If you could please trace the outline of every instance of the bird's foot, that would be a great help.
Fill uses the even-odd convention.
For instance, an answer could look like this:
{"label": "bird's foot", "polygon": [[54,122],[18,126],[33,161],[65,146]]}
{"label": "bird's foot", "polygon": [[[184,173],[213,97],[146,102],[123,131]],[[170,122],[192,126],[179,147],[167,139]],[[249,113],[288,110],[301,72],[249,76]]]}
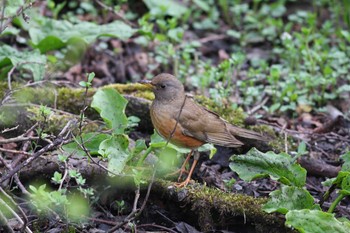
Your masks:
{"label": "bird's foot", "polygon": [[191,181],[190,177],[187,177],[186,180],[185,180],[182,182],[178,182],[174,184],[175,187],[180,188],[186,187]]}
{"label": "bird's foot", "polygon": [[182,176],[184,175],[182,174],[188,174],[188,171],[186,169],[182,168],[180,169],[179,169],[175,171],[165,175],[165,177],[171,177],[176,175],[179,174],[178,181],[178,182],[180,181]]}

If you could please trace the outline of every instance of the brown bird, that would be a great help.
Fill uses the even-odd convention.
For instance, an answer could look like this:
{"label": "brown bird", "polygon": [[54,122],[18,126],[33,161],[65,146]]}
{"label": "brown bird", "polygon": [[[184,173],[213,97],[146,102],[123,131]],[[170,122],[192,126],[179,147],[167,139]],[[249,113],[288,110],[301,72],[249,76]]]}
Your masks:
{"label": "brown bird", "polygon": [[[151,88],[155,95],[155,98],[150,109],[150,114],[153,125],[156,130],[160,135],[171,143],[181,147],[189,148],[191,150],[180,170],[183,171],[194,149],[195,149],[206,143],[210,143],[221,146],[228,147],[240,147],[245,144],[235,137],[264,141],[267,141],[263,136],[256,132],[235,126],[222,119],[219,115],[194,102],[194,100],[185,93],[183,84],[171,74],[162,73],[156,76],[151,80],[145,80],[140,82]],[[194,169],[198,161],[198,157],[195,156],[192,166],[186,179],[182,182],[176,185],[180,187],[186,186],[189,182]],[[179,179],[183,173],[181,172]]]}

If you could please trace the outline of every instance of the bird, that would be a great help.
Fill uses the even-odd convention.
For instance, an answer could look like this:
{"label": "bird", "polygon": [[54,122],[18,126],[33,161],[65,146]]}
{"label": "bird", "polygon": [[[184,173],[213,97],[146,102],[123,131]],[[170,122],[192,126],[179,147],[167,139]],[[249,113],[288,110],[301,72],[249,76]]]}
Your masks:
{"label": "bird", "polygon": [[181,172],[176,187],[183,187],[187,186],[191,179],[192,174],[197,163],[199,157],[195,156],[191,167],[187,177],[183,182],[179,182],[182,173],[191,156],[196,149],[206,143],[210,143],[219,146],[236,148],[245,145],[239,138],[263,141],[267,141],[266,137],[257,132],[239,127],[231,124],[222,118],[216,113],[199,104],[189,95],[185,93],[184,85],[173,75],[166,73],[162,73],[149,80],[143,80],[139,82],[147,87],[154,92],[155,97],[150,107],[150,115],[152,123],[157,133],[163,137],[168,142],[180,147],[191,149],[181,168]]}

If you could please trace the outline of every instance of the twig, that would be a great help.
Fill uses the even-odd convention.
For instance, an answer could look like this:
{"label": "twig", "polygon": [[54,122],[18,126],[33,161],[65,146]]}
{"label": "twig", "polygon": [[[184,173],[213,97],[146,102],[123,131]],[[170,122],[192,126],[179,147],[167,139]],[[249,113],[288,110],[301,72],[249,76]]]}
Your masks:
{"label": "twig", "polygon": [[61,190],[64,182],[67,176],[68,176],[68,172],[67,163],[68,162],[64,161],[65,168],[64,175],[62,177],[58,190]]}
{"label": "twig", "polygon": [[27,196],[30,196],[30,194],[26,188],[24,186],[20,180],[17,173],[16,175],[15,173],[14,178],[14,179],[17,185],[20,189],[23,194]]}
{"label": "twig", "polygon": [[38,137],[23,137],[22,135],[14,138],[4,139],[0,139],[0,145],[5,144],[16,142],[21,142],[26,141],[37,140],[40,138]]}
{"label": "twig", "polygon": [[148,200],[152,186],[154,181],[156,170],[155,168],[151,179],[151,180],[148,186],[147,192],[144,200],[139,210],[137,210],[137,204],[139,197],[139,192],[140,186],[136,191],[136,193],[134,201],[133,209],[132,211],[122,222],[108,230],[108,233],[111,233],[118,229],[127,223],[133,220],[139,216],[141,216],[140,215],[144,209]]}
{"label": "twig", "polygon": [[18,129],[19,125],[18,125],[16,126],[15,126],[11,128],[7,128],[1,131],[1,134],[7,133],[8,132],[13,131]]}
{"label": "twig", "polygon": [[24,151],[21,151],[9,149],[7,149],[0,147],[0,151],[9,153],[18,154],[22,154],[28,156],[29,156],[31,155],[32,154]]}
{"label": "twig", "polygon": [[0,34],[1,34],[3,26],[3,22],[5,14],[6,2],[6,0],[3,0],[2,2],[3,4],[1,13],[0,24]]}
{"label": "twig", "polygon": [[167,231],[166,232],[176,233],[178,232],[171,229],[160,225],[154,224],[140,224],[142,225],[138,225],[138,228],[150,227],[157,228]]}
{"label": "twig", "polygon": [[[18,163],[18,162],[22,161],[22,159],[26,156],[23,154],[19,154],[19,155],[15,157],[12,161],[12,167],[15,167]],[[26,152],[31,144],[33,142],[31,141],[26,141],[23,145],[21,149],[21,151]],[[28,131],[23,134],[21,135],[23,136],[28,136],[30,137],[34,135],[33,131],[35,127],[34,127],[37,123],[36,124],[32,126],[30,130],[32,131],[26,130]]]}
{"label": "twig", "polygon": [[17,65],[14,65],[8,73],[7,75],[8,87],[9,90],[12,91],[11,78],[12,75],[14,71],[17,67]]}
{"label": "twig", "polygon": [[78,128],[79,132],[78,136],[80,140],[81,144],[73,135],[73,137],[75,141],[88,157],[92,162],[99,166],[110,174],[117,175],[117,174],[95,161],[92,157],[88,149],[86,148],[84,140],[82,136],[83,134],[83,125],[85,117],[85,112],[88,107],[87,102],[87,97],[89,86],[86,86],[85,89],[83,101],[83,106],[80,112],[80,116]]}
{"label": "twig", "polygon": [[0,191],[2,194],[4,196],[11,202],[13,206],[16,206],[18,210],[21,214],[23,218],[19,217],[17,213],[9,206],[7,202],[6,202],[0,198],[0,203],[1,201],[2,206],[6,207],[20,223],[21,225],[22,223],[22,229],[25,229],[26,232],[31,233],[33,232],[26,226],[28,221],[28,220],[24,212],[4,190],[0,187]]}
{"label": "twig", "polygon": [[257,111],[264,106],[269,99],[269,97],[265,97],[260,103],[255,106],[250,110],[247,111],[248,115],[252,115],[253,114]]}
{"label": "twig", "polygon": [[[219,35],[215,34],[216,35],[211,35],[207,37],[201,38],[197,40],[189,41],[192,42],[198,42],[202,44],[212,41],[218,40],[222,40],[226,38],[228,38],[228,36],[224,34]],[[176,47],[175,45],[175,50],[181,48],[183,46],[188,44],[188,41],[186,41],[182,42],[183,43],[177,45]]]}
{"label": "twig", "polygon": [[177,127],[182,111],[186,102],[186,100],[189,96],[190,98],[190,96],[186,94],[183,102],[181,106],[180,110],[176,119],[176,122],[174,127],[169,136],[169,138],[168,138],[165,146],[167,146],[171,139],[173,137]]}
{"label": "twig", "polygon": [[0,222],[2,229],[3,227],[4,232],[13,233],[14,233],[13,229],[9,226],[8,222],[4,214],[0,211]]}
{"label": "twig", "polygon": [[69,138],[71,125],[73,125],[77,121],[73,120],[70,120],[62,130],[54,141],[33,154],[32,156],[20,164],[16,166],[13,170],[10,171],[2,177],[0,179],[0,184],[1,184],[5,181],[11,177],[23,168],[35,160],[40,156],[46,152],[54,149],[63,144],[65,144],[71,141],[71,140],[67,139]]}
{"label": "twig", "polygon": [[[17,10],[15,15],[8,17],[6,22],[3,25],[4,14],[2,15],[0,27],[0,34],[6,29],[11,22],[12,22],[13,18],[20,16],[22,14],[24,16],[24,14],[23,12],[28,9],[31,8],[36,1],[32,1],[34,2],[28,2],[30,3],[26,6],[20,6]],[[5,3],[7,1],[4,1],[3,8],[3,12],[6,4]],[[25,19],[27,17],[22,17]]]}
{"label": "twig", "polygon": [[118,18],[119,19],[130,26],[135,27],[136,25],[124,18],[121,14],[117,12],[111,7],[106,5],[102,2],[99,0],[95,0],[96,3],[100,6],[111,12],[117,16]]}

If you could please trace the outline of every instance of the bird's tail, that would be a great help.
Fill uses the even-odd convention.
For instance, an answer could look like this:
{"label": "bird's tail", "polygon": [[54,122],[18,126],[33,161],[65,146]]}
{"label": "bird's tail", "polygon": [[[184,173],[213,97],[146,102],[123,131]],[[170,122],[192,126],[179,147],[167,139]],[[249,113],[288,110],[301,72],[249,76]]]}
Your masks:
{"label": "bird's tail", "polygon": [[260,133],[250,130],[249,130],[232,125],[230,125],[229,128],[230,133],[235,136],[239,138],[243,138],[257,140],[266,142],[269,141],[269,138],[265,136],[260,134]]}

